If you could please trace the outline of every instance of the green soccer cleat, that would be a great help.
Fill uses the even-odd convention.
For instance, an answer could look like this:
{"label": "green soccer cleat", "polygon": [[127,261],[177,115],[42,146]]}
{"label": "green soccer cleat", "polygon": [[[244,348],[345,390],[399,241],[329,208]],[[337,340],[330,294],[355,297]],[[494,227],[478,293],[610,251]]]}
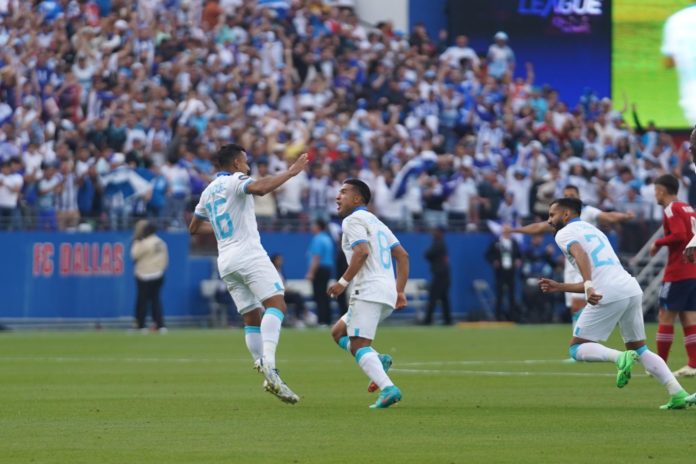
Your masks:
{"label": "green soccer cleat", "polygon": [[693,404],[689,399],[691,398],[686,391],[683,390],[671,396],[670,400],[665,404],[659,407],[661,410],[684,409],[687,407],[687,403]]}
{"label": "green soccer cleat", "polygon": [[631,377],[631,371],[633,366],[635,362],[638,358],[638,354],[632,350],[627,350],[620,355],[616,362],[617,368],[618,370],[616,380],[616,384],[618,388],[622,388],[627,385]]}
{"label": "green soccer cleat", "polygon": [[372,409],[376,409],[387,408],[394,404],[398,402],[402,399],[401,393],[398,387],[392,385],[382,390],[376,402],[369,407]]}
{"label": "green soccer cleat", "polygon": [[[389,371],[390,367],[392,366],[393,360],[391,356],[387,354],[379,354],[379,358],[382,364],[385,373]],[[367,389],[369,393],[373,393],[379,388],[377,384],[371,381]]]}

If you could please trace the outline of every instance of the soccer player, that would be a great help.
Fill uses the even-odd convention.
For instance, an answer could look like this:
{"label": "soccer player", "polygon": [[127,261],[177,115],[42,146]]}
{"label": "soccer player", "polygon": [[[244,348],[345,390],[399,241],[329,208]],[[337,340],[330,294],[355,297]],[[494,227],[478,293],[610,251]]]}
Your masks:
{"label": "soccer player", "polygon": [[[349,263],[348,267],[336,284],[329,287],[328,294],[333,298],[343,293],[352,281],[349,310],[332,328],[332,336],[338,345],[353,355],[360,367],[371,380],[368,391],[382,390],[379,397],[369,408],[386,408],[401,400],[402,396],[399,388],[394,385],[387,373],[392,361],[390,356],[379,354],[371,347],[379,323],[390,315],[395,308],[400,309],[406,306],[405,288],[409,271],[409,261],[408,254],[388,227],[366,209],[371,197],[370,189],[365,183],[357,179],[347,179],[342,185],[336,198],[339,216],[343,218],[342,227],[342,248]],[[392,258],[396,263],[396,279],[392,266]]]}
{"label": "soccer player", "polygon": [[[202,193],[189,229],[192,234],[214,233],[218,244],[218,269],[244,321],[246,344],[255,362],[255,366],[265,377],[264,388],[286,403],[294,404],[300,399],[281,379],[276,368],[276,350],[286,309],[282,280],[261,244],[256,221],[252,195],[266,195],[303,171],[308,162],[306,154],[301,155],[289,169],[276,175],[256,180],[249,177],[249,166],[245,149],[235,144],[229,144],[221,147],[217,153],[215,161],[220,170],[215,178]],[[265,310],[262,317],[262,306]]]}
{"label": "soccer player", "polygon": [[[618,369],[616,380],[617,387],[622,388],[629,382],[633,365],[637,359],[650,374],[666,387],[671,397],[660,409],[682,409],[686,407],[688,395],[676,379],[662,358],[651,352],[645,344],[645,334],[642,309],[642,291],[637,281],[621,265],[605,234],[594,226],[580,219],[582,203],[579,199],[564,198],[553,201],[550,207],[548,223],[556,230],[555,238],[556,243],[581,276],[582,280],[575,283],[560,283],[544,278],[540,279],[540,287],[545,293],[558,292],[584,293],[588,303],[578,319],[570,343],[570,354],[577,361],[614,362]],[[627,350],[622,352],[607,347],[599,343],[608,339],[618,323]]]}
{"label": "soccer player", "polygon": [[[627,221],[634,218],[634,213],[612,212],[605,212],[595,207],[583,204],[581,212],[580,219],[595,226],[599,224],[610,224]],[[583,294],[565,293],[566,306],[570,309],[571,316],[573,323],[573,328],[582,310],[586,305],[586,301]],[[520,233],[532,235],[555,232],[546,220],[542,222],[534,223],[514,229],[513,233]],[[575,269],[573,265],[566,260],[564,268],[564,282],[570,283],[577,282],[582,279]],[[574,185],[566,185],[563,191],[563,196],[566,198],[580,199],[579,189]]]}
{"label": "soccer player", "polygon": [[674,175],[667,174],[655,179],[655,197],[658,204],[664,208],[663,225],[664,237],[657,239],[651,246],[649,255],[654,256],[662,246],[668,247],[669,255],[663,279],[663,284],[660,294],[660,306],[656,342],[658,354],[666,361],[674,338],[674,320],[679,316],[684,334],[684,341],[689,363],[675,372],[676,376],[696,377],[696,265],[683,258],[683,252],[688,243],[692,240],[696,226],[696,213],[692,207],[677,200],[679,181]]}

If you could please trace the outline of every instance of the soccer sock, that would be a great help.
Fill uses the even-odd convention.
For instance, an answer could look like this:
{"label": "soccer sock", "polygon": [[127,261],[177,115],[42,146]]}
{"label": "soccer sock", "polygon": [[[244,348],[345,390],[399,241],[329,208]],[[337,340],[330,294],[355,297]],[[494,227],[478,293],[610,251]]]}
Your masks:
{"label": "soccer sock", "polygon": [[387,387],[394,385],[384,369],[377,353],[370,347],[362,347],[355,354],[355,358],[360,367],[371,380],[382,390]]}
{"label": "soccer sock", "polygon": [[669,394],[673,395],[683,390],[682,386],[678,382],[663,359],[663,358],[650,351],[646,346],[645,346],[635,351],[639,354],[639,361],[649,373],[659,381],[663,385],[667,388]]}
{"label": "soccer sock", "polygon": [[598,343],[590,342],[588,343],[583,343],[579,345],[573,345],[571,348],[571,356],[578,361],[595,362],[616,362],[621,353],[618,351],[604,346]]}
{"label": "soccer sock", "polygon": [[688,365],[693,368],[696,368],[696,325],[689,326],[683,327],[684,335],[684,342],[686,350],[688,357]]}
{"label": "soccer sock", "polygon": [[351,353],[350,346],[350,339],[348,336],[344,336],[339,339],[338,343],[339,347],[348,352],[349,353]]}
{"label": "soccer sock", "polygon": [[245,326],[244,328],[246,345],[254,361],[261,359],[263,355],[263,344],[260,330],[260,326]]}
{"label": "soccer sock", "polygon": [[669,352],[674,338],[674,326],[672,325],[659,324],[657,329],[656,338],[657,354],[666,362],[668,359]]}
{"label": "soccer sock", "polygon": [[266,309],[266,310],[261,323],[260,330],[263,346],[263,359],[264,365],[272,369],[275,368],[276,361],[275,356],[280,334],[282,323],[284,316],[283,312],[276,308],[270,307]]}

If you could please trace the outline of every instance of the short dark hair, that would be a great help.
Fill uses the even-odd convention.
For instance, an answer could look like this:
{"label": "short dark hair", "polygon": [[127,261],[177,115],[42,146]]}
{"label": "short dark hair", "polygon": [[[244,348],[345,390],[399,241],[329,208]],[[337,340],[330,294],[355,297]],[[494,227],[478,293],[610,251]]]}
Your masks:
{"label": "short dark hair", "polygon": [[576,216],[580,216],[583,204],[581,200],[574,198],[560,198],[553,201],[550,206],[552,206],[555,204],[564,209],[570,210],[570,211],[574,212]]}
{"label": "short dark hair", "polygon": [[690,135],[690,140],[689,138],[690,146],[690,151],[692,155],[692,160],[695,164],[696,162],[696,125],[695,125]]}
{"label": "short dark hair", "polygon": [[348,184],[354,186],[358,192],[361,196],[365,205],[369,205],[371,198],[371,193],[369,188],[367,184],[359,179],[353,178],[349,178],[344,181],[344,184]]}
{"label": "short dark hair", "polygon": [[316,219],[314,222],[314,223],[317,227],[319,230],[324,231],[326,230],[327,224],[323,219]]}
{"label": "short dark hair", "polygon": [[224,145],[220,148],[214,156],[214,160],[215,164],[219,167],[227,166],[230,162],[240,155],[246,151],[242,146],[233,143]]}
{"label": "short dark hair", "polygon": [[577,193],[579,194],[579,188],[576,186],[572,184],[568,184],[562,189],[564,190],[569,189],[573,190]]}
{"label": "short dark hair", "polygon": [[660,185],[664,187],[670,195],[677,195],[679,188],[679,183],[678,179],[674,176],[670,174],[666,174],[659,177],[655,180],[655,185]]}

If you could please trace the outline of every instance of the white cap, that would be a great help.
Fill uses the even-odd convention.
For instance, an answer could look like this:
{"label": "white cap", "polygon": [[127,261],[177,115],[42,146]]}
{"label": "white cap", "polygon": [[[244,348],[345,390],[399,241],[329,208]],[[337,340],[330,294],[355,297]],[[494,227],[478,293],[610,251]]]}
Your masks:
{"label": "white cap", "polygon": [[507,41],[508,40],[508,36],[505,32],[501,31],[499,31],[494,35],[494,39],[497,40],[503,40]]}
{"label": "white cap", "polygon": [[125,30],[129,28],[128,22],[122,19],[118,19],[114,24],[117,29],[121,30]]}
{"label": "white cap", "polygon": [[120,165],[124,163],[125,161],[125,156],[124,154],[119,152],[120,153],[114,153],[111,158],[110,160],[111,164],[116,165]]}

